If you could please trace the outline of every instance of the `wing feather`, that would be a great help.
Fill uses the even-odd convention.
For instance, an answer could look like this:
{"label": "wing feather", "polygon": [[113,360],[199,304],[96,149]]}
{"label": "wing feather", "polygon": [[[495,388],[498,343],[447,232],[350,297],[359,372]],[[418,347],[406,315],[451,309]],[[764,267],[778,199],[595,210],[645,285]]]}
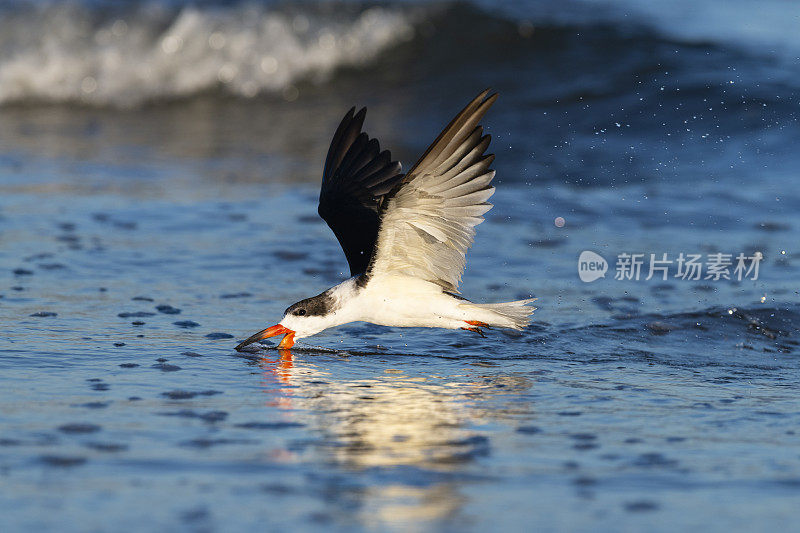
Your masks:
{"label": "wing feather", "polygon": [[351,276],[365,272],[374,249],[380,223],[379,212],[383,197],[392,190],[402,177],[400,164],[392,160],[390,151],[381,151],[379,142],[361,131],[366,113],[366,107],[355,113],[355,108],[351,108],[342,120],[333,136],[324,167],[318,212],[332,230],[340,243],[349,264]]}
{"label": "wing feather", "polygon": [[495,189],[489,185],[496,173],[489,168],[495,156],[484,154],[490,143],[490,135],[483,135],[479,122],[498,97],[487,90],[481,93],[460,112],[440,134],[406,176],[401,179],[385,197],[381,211],[381,222],[376,245],[367,271],[370,276],[401,274],[418,277],[439,285],[446,291],[457,293],[466,260],[466,252],[473,243],[476,226],[484,220],[483,216],[492,206],[488,201]]}

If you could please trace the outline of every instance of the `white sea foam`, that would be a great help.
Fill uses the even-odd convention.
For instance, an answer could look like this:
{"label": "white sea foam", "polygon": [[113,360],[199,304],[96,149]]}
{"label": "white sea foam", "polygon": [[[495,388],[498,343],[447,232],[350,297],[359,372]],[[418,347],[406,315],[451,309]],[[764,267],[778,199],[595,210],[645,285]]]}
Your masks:
{"label": "white sea foam", "polygon": [[[247,98],[264,92],[280,94],[290,101],[298,96],[298,84],[303,81],[324,82],[340,67],[362,67],[375,61],[382,53],[415,36],[415,28],[430,28],[419,23],[444,14],[439,21],[460,28],[463,23],[475,29],[489,16],[520,22],[520,31],[530,33],[538,26],[618,26],[623,30],[645,28],[662,37],[680,42],[714,43],[748,52],[786,60],[786,66],[794,71],[800,51],[800,33],[795,31],[800,9],[787,0],[764,0],[755,11],[747,0],[733,0],[721,4],[712,0],[676,0],[670,3],[629,0],[471,0],[477,7],[469,12],[446,0],[405,0],[367,7],[359,3],[314,0],[295,6],[202,1],[197,6],[186,0],[152,0],[130,4],[116,0],[0,0],[0,105],[18,102],[81,102],[93,105],[133,106],[144,101],[183,97],[208,91],[220,91]],[[458,44],[452,42],[451,53],[458,54]],[[508,44],[498,40],[500,49]]]}
{"label": "white sea foam", "polygon": [[383,51],[413,37],[415,10],[381,6],[360,10],[325,5],[304,9],[241,5],[230,7],[185,7],[175,10],[156,3],[110,15],[80,4],[47,4],[0,12],[0,104],[24,101],[81,102],[96,105],[132,106],[148,100],[179,97],[217,89],[248,98],[262,92],[277,92],[290,100],[297,97],[296,83],[303,80],[324,81],[339,67],[367,65]]}

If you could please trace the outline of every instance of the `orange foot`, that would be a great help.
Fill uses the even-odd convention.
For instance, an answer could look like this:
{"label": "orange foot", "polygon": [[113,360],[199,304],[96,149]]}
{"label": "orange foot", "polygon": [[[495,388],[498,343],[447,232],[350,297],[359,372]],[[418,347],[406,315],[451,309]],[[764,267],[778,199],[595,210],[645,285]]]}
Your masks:
{"label": "orange foot", "polygon": [[488,327],[490,326],[486,323],[478,321],[466,321],[466,323],[473,326],[482,327]]}
{"label": "orange foot", "polygon": [[483,332],[483,331],[476,327],[462,327],[461,329],[468,331],[474,332],[479,334],[481,337],[486,338],[486,337]]}

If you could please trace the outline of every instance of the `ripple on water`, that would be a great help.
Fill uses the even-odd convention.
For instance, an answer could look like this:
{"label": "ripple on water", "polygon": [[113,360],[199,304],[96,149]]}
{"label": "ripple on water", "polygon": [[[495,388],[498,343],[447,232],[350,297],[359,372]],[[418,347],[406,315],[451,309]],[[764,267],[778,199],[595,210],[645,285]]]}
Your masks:
{"label": "ripple on water", "polygon": [[70,424],[66,424],[58,427],[58,430],[64,433],[71,434],[85,434],[98,432],[102,429],[99,425],[88,423],[72,423]]}
{"label": "ripple on water", "polygon": [[234,338],[234,336],[230,334],[221,332],[214,332],[206,335],[204,336],[207,338],[213,340],[230,339]]}
{"label": "ripple on water", "polygon": [[214,390],[193,391],[179,390],[174,390],[161,393],[162,396],[172,400],[183,400],[192,399],[199,396],[212,396],[222,394],[222,391]]}

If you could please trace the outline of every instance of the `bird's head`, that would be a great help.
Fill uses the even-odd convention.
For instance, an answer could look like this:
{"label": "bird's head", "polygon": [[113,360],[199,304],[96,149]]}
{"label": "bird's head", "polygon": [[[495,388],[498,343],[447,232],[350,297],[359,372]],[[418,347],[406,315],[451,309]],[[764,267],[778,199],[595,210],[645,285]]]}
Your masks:
{"label": "bird's head", "polygon": [[285,335],[277,348],[287,349],[292,347],[296,339],[308,337],[335,325],[335,301],[327,291],[317,296],[299,301],[286,309],[284,316],[279,323],[253,335],[236,347],[236,351],[255,342],[274,336]]}

